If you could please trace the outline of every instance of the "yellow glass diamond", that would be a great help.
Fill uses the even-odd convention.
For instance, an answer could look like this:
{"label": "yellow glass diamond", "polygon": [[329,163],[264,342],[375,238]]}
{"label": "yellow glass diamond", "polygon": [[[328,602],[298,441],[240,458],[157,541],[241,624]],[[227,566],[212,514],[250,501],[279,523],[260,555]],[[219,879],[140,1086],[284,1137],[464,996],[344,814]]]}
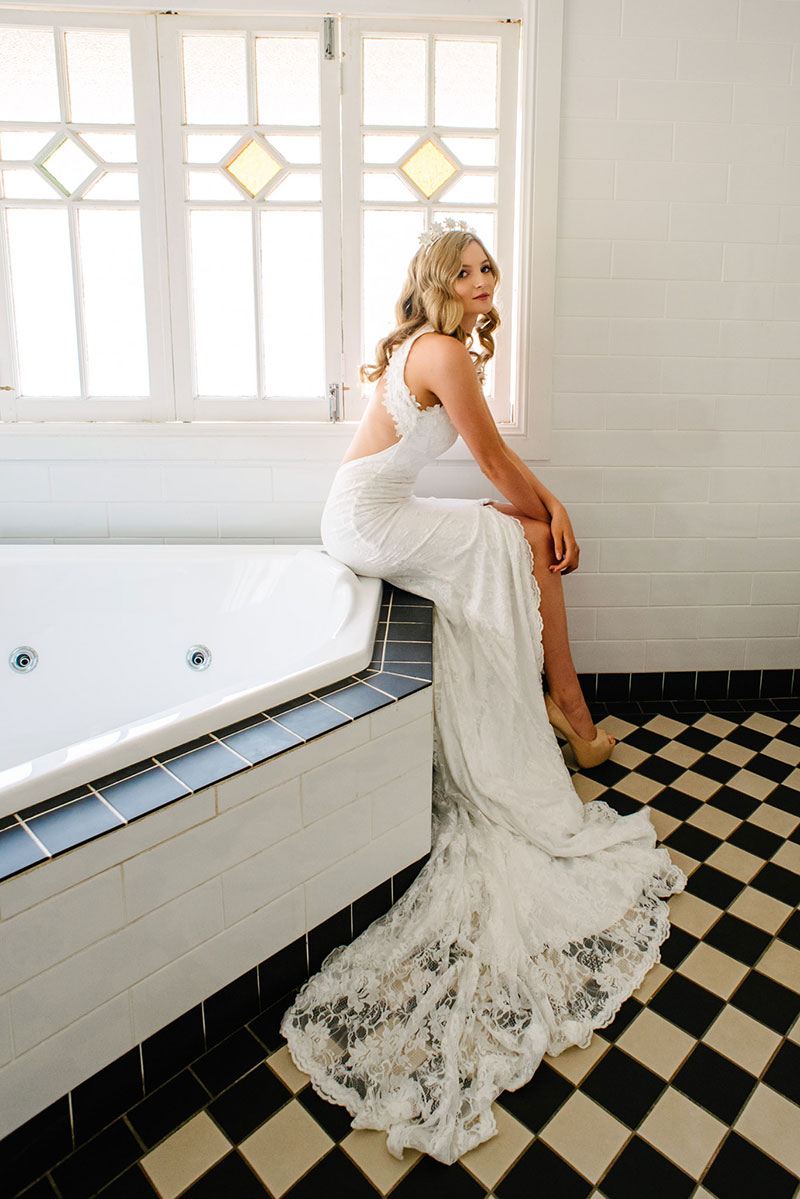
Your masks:
{"label": "yellow glass diamond", "polygon": [[456,172],[456,165],[429,139],[413,153],[400,167],[403,171],[428,199]]}
{"label": "yellow glass diamond", "polygon": [[250,140],[225,169],[254,196],[279,172],[280,166],[272,156],[255,140]]}

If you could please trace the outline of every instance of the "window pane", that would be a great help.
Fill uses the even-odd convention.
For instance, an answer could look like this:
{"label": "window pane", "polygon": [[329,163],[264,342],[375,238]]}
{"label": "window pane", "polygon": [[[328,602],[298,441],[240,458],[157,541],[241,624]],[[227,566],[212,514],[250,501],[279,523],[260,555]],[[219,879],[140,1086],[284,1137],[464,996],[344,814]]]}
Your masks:
{"label": "window pane", "polygon": [[52,199],[63,194],[43,178],[39,172],[31,168],[11,168],[0,171],[4,195],[8,198],[23,199],[43,198]]}
{"label": "window pane", "polygon": [[0,27],[0,121],[58,121],[61,116],[58,95],[53,30],[49,28],[24,28]]}
{"label": "window pane", "polygon": [[442,141],[464,165],[473,166],[491,166],[496,164],[496,139],[492,137],[443,137]]}
{"label": "window pane", "polygon": [[320,120],[319,71],[319,38],[314,35],[301,37],[259,37],[255,38],[258,123],[277,125],[318,125]]}
{"label": "window pane", "polygon": [[325,334],[323,296],[322,214],[318,211],[273,211],[261,211],[261,254],[264,386],[266,395],[304,397],[325,396],[324,362]]}
{"label": "window pane", "polygon": [[15,332],[18,357],[20,394],[26,396],[72,396],[80,394],[72,272],[67,212],[63,210],[8,209],[7,214],[11,284],[14,301]]}
{"label": "window pane", "polygon": [[426,120],[425,77],[426,42],[421,39],[405,38],[401,39],[364,37],[363,42],[363,123],[367,125],[424,125]]}
{"label": "window pane", "polygon": [[0,133],[0,158],[7,160],[30,160],[47,144],[53,134],[52,130],[46,131],[30,131],[4,132]]}
{"label": "window pane", "polygon": [[321,183],[320,176],[317,172],[311,173],[293,172],[283,178],[274,190],[265,197],[267,201],[321,201]]}
{"label": "window pane", "polygon": [[229,134],[193,134],[186,137],[187,150],[186,155],[186,161],[190,163],[218,163],[234,146],[239,139]]}
{"label": "window pane", "polygon": [[446,197],[442,197],[448,202],[488,204],[495,202],[495,175],[478,175],[464,174],[448,191]]}
{"label": "window pane", "polygon": [[241,124],[247,121],[247,91],[245,53],[245,40],[243,36],[210,35],[192,36],[184,35],[182,39],[184,78],[185,122],[195,124]]}
{"label": "window pane", "polygon": [[78,212],[89,394],[116,396],[149,394],[140,217],[138,211],[82,209]]}
{"label": "window pane", "polygon": [[364,265],[364,291],[362,308],[364,325],[363,362],[374,362],[375,344],[395,326],[394,308],[406,278],[409,262],[419,248],[419,235],[424,231],[422,208],[411,211],[364,211],[363,257]]}
{"label": "window pane", "polygon": [[134,123],[133,89],[130,56],[129,31],[87,31],[67,31],[65,35],[68,86],[71,120],[98,123]]}
{"label": "window pane", "polygon": [[256,396],[253,262],[250,212],[205,212],[194,210],[190,214],[191,265],[195,362],[198,395],[219,396]]}
{"label": "window pane", "polygon": [[363,172],[363,198],[367,201],[409,201],[409,188],[402,183],[393,173]]}
{"label": "window pane", "polygon": [[96,167],[96,163],[70,138],[65,138],[41,163],[42,168],[59,184],[66,194],[72,194]]}
{"label": "window pane", "polygon": [[269,135],[268,142],[289,162],[295,164],[315,164],[320,162],[320,139],[318,135],[295,136],[287,135]]}
{"label": "window pane", "polygon": [[373,164],[394,163],[409,150],[416,140],[415,137],[391,135],[364,135],[363,140],[363,162]]}
{"label": "window pane", "polygon": [[136,172],[110,172],[105,174],[84,192],[84,196],[94,200],[98,199],[109,200],[138,200],[138,182]]}
{"label": "window pane", "polygon": [[445,126],[468,127],[497,127],[497,46],[495,42],[455,41],[437,39],[435,43],[435,124]]}
{"label": "window pane", "polygon": [[137,157],[136,138],[134,134],[122,133],[110,133],[82,132],[80,137],[100,158],[109,163],[136,163]]}
{"label": "window pane", "polygon": [[496,216],[494,212],[459,210],[455,209],[449,210],[444,207],[435,211],[434,219],[440,222],[447,217],[451,217],[457,220],[465,220],[477,233],[490,253],[494,256],[496,255],[496,237],[495,232]]}
{"label": "window pane", "polygon": [[244,198],[237,190],[234,184],[217,172],[188,171],[188,194],[190,200],[243,200]]}

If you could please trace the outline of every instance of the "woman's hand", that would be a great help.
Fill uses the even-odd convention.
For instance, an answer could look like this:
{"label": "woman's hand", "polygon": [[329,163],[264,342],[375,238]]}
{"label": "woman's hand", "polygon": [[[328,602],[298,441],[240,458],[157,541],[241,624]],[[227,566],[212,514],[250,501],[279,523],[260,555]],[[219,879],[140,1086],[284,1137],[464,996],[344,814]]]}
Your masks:
{"label": "woman's hand", "polygon": [[552,507],[551,518],[551,531],[557,562],[549,567],[551,573],[569,574],[578,568],[580,552],[567,511],[559,501]]}

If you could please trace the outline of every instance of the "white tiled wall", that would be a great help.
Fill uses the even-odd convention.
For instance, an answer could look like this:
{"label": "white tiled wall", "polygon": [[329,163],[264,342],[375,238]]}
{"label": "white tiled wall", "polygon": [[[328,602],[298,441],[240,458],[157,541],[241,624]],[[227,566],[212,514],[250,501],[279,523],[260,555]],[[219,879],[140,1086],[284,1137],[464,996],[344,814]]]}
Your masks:
{"label": "white tiled wall", "polygon": [[430,848],[431,800],[432,688],[425,689],[253,769],[0,884],[0,1138],[179,1015],[418,858]]}
{"label": "white tiled wall", "polygon": [[[784,0],[566,0],[556,301],[552,461],[532,466],[570,508],[583,550],[580,573],[566,581],[576,662],[585,671],[800,666],[800,3]],[[4,438],[6,465],[0,476],[0,535],[21,539],[318,540],[320,508],[347,440],[311,438],[301,453],[267,433],[258,438],[104,435],[88,437]],[[444,461],[422,472],[421,494],[481,496],[492,490],[472,464]]]}

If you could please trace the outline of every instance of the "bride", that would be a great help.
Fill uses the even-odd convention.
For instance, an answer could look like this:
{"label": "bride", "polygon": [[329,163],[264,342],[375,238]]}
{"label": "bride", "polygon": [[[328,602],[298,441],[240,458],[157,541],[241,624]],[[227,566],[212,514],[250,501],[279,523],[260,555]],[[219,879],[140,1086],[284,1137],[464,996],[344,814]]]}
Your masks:
{"label": "bride", "polygon": [[[592,723],[570,655],[561,578],[578,567],[579,549],[565,508],[502,440],[480,387],[500,320],[493,303],[500,270],[473,228],[451,219],[422,235],[395,311],[397,327],[377,345],[377,364],[361,374],[378,385],[330,489],[320,525],[325,550],[360,574],[373,575],[433,601],[434,724],[432,849],[429,860],[403,897],[351,944],[333,950],[284,1015],[281,1028],[295,1063],[320,1095],[347,1108],[354,1127],[386,1130],[388,1151],[399,1157],[408,1145],[448,1164],[497,1132],[491,1105],[501,1092],[528,1082],[544,1055],[588,1044],[595,1029],[606,1026],[656,961],[669,930],[666,897],[684,888],[686,878],[657,844],[647,809],[622,817],[604,802],[580,803],[558,747],[553,726],[568,740],[583,769],[607,760],[615,741]],[[482,471],[508,501],[419,497],[412,493],[418,472],[452,445],[460,433]],[[466,346],[476,332],[480,352]]]}

